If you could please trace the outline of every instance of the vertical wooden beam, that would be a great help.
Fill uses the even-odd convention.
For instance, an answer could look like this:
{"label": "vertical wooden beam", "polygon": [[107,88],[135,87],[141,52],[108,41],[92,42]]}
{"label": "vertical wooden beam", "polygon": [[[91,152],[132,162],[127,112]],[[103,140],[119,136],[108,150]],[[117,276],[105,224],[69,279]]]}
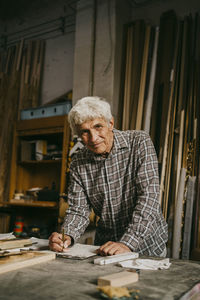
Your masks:
{"label": "vertical wooden beam", "polygon": [[144,99],[145,93],[146,79],[148,60],[148,55],[150,39],[151,27],[152,26],[148,25],[146,26],[145,35],[145,40],[143,56],[142,68],[141,72],[140,85],[139,95],[137,111],[136,128],[136,130],[141,130],[142,128],[142,119],[143,115]]}

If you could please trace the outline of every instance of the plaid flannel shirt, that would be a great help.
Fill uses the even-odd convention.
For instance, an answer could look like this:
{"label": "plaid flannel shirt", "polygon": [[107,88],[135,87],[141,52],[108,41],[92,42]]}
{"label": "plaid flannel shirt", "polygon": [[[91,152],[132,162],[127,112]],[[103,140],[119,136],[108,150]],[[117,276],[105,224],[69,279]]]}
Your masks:
{"label": "plaid flannel shirt", "polygon": [[167,225],[163,217],[159,203],[159,183],[157,158],[153,144],[148,134],[143,131],[119,131],[114,128],[114,143],[112,149],[107,158],[105,158],[92,152],[85,147],[78,151],[73,158],[70,167],[70,184],[68,194],[69,207],[66,212],[64,223],[65,232],[69,235],[76,241],[84,232],[89,223],[89,214],[92,207],[96,215],[100,217],[96,231],[95,242],[96,245],[101,245],[108,241],[122,242],[126,245],[133,251],[146,255],[152,255],[159,256],[165,248],[168,237]]}

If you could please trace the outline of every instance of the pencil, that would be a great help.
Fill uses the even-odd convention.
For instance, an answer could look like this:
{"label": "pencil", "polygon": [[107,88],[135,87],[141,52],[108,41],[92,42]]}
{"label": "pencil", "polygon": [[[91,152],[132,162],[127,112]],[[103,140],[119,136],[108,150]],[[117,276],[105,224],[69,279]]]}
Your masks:
{"label": "pencil", "polygon": [[64,248],[65,235],[64,228],[62,228],[62,236],[63,248]]}

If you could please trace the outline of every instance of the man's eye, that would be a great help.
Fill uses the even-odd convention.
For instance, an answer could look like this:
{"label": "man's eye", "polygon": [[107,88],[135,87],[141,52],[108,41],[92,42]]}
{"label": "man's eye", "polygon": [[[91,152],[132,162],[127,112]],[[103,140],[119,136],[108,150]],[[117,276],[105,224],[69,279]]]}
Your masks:
{"label": "man's eye", "polygon": [[81,130],[81,135],[85,135],[89,133],[88,132],[87,130],[83,130],[82,132]]}
{"label": "man's eye", "polygon": [[94,127],[97,129],[104,127],[103,126],[99,124],[98,124]]}

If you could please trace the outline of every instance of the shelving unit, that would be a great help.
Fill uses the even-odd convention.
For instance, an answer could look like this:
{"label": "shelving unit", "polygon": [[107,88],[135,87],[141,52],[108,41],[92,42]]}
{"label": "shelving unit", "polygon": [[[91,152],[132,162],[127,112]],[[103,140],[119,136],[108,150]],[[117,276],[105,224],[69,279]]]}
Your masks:
{"label": "shelving unit", "polygon": [[[67,156],[69,144],[70,132],[67,115],[36,119],[16,121],[12,151],[11,171],[10,182],[9,201],[5,204],[10,206],[12,210],[12,217],[13,221],[19,214],[23,219],[26,226],[30,226],[30,223],[39,225],[43,224],[49,228],[49,233],[53,230],[58,230],[60,221],[59,216],[60,206],[63,201],[62,196],[65,192],[66,182],[66,176]],[[47,148],[52,146],[57,149],[58,156],[47,151],[47,153],[42,156],[42,159],[38,160],[34,148],[34,143],[41,140],[46,144]],[[35,194],[30,196],[30,189],[40,189],[45,190],[49,193],[44,201],[40,199]],[[22,144],[24,143],[28,145],[28,151],[32,151],[28,154],[29,160],[23,159],[24,155],[24,147],[22,150]],[[56,195],[60,197],[57,199],[52,198]],[[16,194],[21,194],[18,200]],[[48,195],[50,195],[52,199],[48,200]]]}

